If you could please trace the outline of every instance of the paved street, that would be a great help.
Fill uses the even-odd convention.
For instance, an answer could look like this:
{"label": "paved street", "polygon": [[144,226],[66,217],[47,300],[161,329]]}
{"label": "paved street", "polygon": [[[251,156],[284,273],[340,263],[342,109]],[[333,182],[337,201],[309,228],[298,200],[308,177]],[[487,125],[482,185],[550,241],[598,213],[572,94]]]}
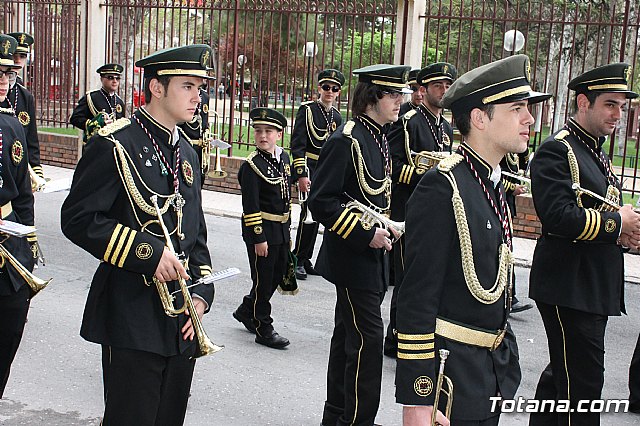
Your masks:
{"label": "paved street", "polygon": [[[301,290],[297,297],[274,295],[273,310],[276,330],[292,341],[290,347],[282,352],[254,344],[252,336],[230,316],[250,287],[249,268],[237,218],[220,216],[226,209],[219,203],[208,210],[219,215],[208,214],[209,242],[214,269],[237,266],[243,274],[216,284],[216,298],[211,313],[205,316],[204,325],[212,341],[225,346],[225,350],[197,362],[186,425],[256,426],[275,425],[295,426],[319,424],[325,395],[325,376],[335,299],[334,287],[317,276],[300,283]],[[32,303],[25,333],[0,410],[0,425],[97,425],[102,411],[102,390],[99,345],[85,342],[78,334],[89,283],[98,261],[66,240],[60,232],[59,209],[68,192],[37,193],[36,205],[40,242],[47,258],[47,266],[35,270],[38,277],[55,279]],[[629,316],[610,319],[607,337],[605,399],[627,397],[627,378],[629,362],[640,328],[640,286],[628,283],[626,291]],[[519,394],[531,399],[539,375],[547,361],[546,339],[539,315],[535,309],[516,315],[511,322],[519,340],[523,379]],[[394,402],[394,361],[385,357],[381,403],[377,422],[387,426],[401,424],[401,407]],[[640,416],[629,414],[612,414],[603,417],[603,425],[633,425],[640,423]],[[526,425],[526,414],[504,414],[501,425]],[[528,268],[518,268],[518,293],[523,295],[527,293]],[[383,306],[384,317],[388,317],[390,297],[388,293]]]}

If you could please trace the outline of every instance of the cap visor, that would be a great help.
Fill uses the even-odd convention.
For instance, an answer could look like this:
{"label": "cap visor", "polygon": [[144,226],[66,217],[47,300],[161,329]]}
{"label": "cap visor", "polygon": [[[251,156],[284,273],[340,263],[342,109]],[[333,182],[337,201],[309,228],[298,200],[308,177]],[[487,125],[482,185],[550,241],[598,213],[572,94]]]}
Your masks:
{"label": "cap visor", "polygon": [[412,94],[413,92],[414,91],[408,88],[403,88],[399,90],[396,90],[400,93],[407,94]]}
{"label": "cap visor", "polygon": [[502,104],[514,102],[518,101],[527,100],[529,105],[535,104],[546,100],[551,98],[552,96],[551,94],[540,92],[534,91],[530,91],[526,93],[521,93],[506,97],[499,100],[500,101],[492,102],[495,104]]}

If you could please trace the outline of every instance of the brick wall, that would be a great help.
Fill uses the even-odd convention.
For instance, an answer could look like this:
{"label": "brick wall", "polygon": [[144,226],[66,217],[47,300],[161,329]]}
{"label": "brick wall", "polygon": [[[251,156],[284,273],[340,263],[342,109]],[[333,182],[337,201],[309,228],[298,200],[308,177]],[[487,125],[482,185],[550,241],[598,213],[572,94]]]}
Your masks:
{"label": "brick wall", "polygon": [[513,230],[515,236],[524,238],[535,239],[541,235],[541,225],[535,211],[532,198],[530,194],[524,194],[516,197],[516,208],[517,214],[513,219]]}
{"label": "brick wall", "polygon": [[[220,159],[221,167],[228,175],[224,178],[217,178],[215,179],[208,176],[205,181],[204,188],[205,189],[228,193],[239,194],[241,193],[237,177],[240,166],[244,161],[244,158],[236,157],[229,157],[222,155]],[[211,161],[210,171],[214,170],[215,162],[214,164],[215,158],[212,154]]]}
{"label": "brick wall", "polygon": [[40,144],[40,149],[41,163],[54,166],[68,168],[74,168],[77,162],[78,156],[78,137],[44,132],[38,132],[38,136]]}

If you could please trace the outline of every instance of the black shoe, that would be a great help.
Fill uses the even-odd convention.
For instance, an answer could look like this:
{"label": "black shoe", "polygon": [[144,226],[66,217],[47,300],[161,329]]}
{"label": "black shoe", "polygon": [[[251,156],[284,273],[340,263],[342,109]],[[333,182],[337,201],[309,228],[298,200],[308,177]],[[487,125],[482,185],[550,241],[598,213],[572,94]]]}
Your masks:
{"label": "black shoe", "polygon": [[241,316],[238,312],[238,310],[237,310],[232,314],[235,319],[243,324],[248,331],[254,334],[256,333],[256,329],[251,319]]}
{"label": "black shoe", "polygon": [[516,301],[511,307],[511,313],[517,313],[528,310],[534,307],[533,306],[533,305],[529,303],[524,303],[520,301]]}
{"label": "black shoe", "polygon": [[304,264],[304,268],[307,274],[310,275],[319,276],[320,274],[321,273],[317,272],[310,261],[305,261]]}
{"label": "black shoe", "polygon": [[299,264],[296,268],[295,275],[296,273],[296,279],[303,280],[305,280],[307,277],[307,273],[305,270],[304,266],[300,265]]}
{"label": "black shoe", "polygon": [[277,332],[273,331],[270,335],[266,336],[262,336],[256,335],[255,342],[275,349],[282,349],[290,344],[289,340],[279,335]]}

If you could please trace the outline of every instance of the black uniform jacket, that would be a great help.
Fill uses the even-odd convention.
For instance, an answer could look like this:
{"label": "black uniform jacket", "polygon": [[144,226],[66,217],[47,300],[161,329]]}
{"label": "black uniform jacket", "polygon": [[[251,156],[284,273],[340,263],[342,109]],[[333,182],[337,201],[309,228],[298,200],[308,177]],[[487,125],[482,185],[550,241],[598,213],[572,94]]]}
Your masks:
{"label": "black uniform jacket", "polygon": [[312,170],[316,167],[321,148],[330,135],[342,124],[342,118],[338,110],[333,105],[328,113],[319,101],[310,101],[301,104],[298,110],[291,138],[291,152],[293,159],[293,171],[294,181],[301,177],[308,177],[307,171],[305,165],[309,166]]}
{"label": "black uniform jacket", "polygon": [[209,96],[205,90],[200,89],[199,93],[201,101],[197,108],[196,113],[191,121],[180,124],[180,127],[184,132],[193,144],[198,145],[197,141],[201,139],[205,131],[208,127],[209,100]]}
{"label": "black uniform jacket", "polygon": [[[380,188],[380,181],[385,178],[385,161],[380,147],[369,130],[373,132],[380,142],[387,126],[381,127],[367,116],[363,115],[353,121],[349,121],[335,132],[323,146],[308,202],[314,218],[325,226],[325,232],[316,264],[316,268],[324,278],[340,287],[384,291],[388,285],[388,257],[383,249],[370,249],[369,244],[375,233],[375,228],[365,229],[359,219],[359,211],[345,208],[348,202],[355,199],[370,207],[383,210],[388,208],[384,192],[375,196],[368,194],[364,191],[356,169],[360,156],[364,165],[366,183],[374,189]],[[363,125],[360,119],[365,121],[369,129]]]}
{"label": "black uniform jacket", "polygon": [[0,107],[4,107],[9,106],[14,109],[17,118],[24,130],[26,139],[26,148],[28,152],[29,162],[33,169],[39,176],[44,177],[40,161],[40,149],[36,123],[36,114],[34,97],[29,90],[20,83],[17,82],[10,90],[4,103],[0,104]]}
{"label": "black uniform jacket", "polygon": [[[243,210],[242,227],[243,240],[248,244],[255,244],[267,241],[270,244],[284,244],[290,242],[290,187],[291,175],[289,157],[285,151],[280,151],[279,161],[269,153],[256,149],[241,166],[238,173],[238,179],[241,185]],[[277,220],[278,216],[282,220]]]}
{"label": "black uniform jacket", "polygon": [[[496,350],[454,342],[435,334],[436,316],[471,328],[494,331],[505,328],[507,311],[505,303],[507,289],[493,304],[480,303],[469,291],[462,268],[462,261],[472,260],[461,255],[461,246],[452,204],[452,186],[441,170],[432,169],[425,174],[407,203],[406,232],[406,269],[397,304],[398,356],[396,376],[396,398],[399,403],[411,405],[433,405],[439,362],[438,349],[450,350],[444,373],[453,381],[455,395],[451,417],[463,420],[480,420],[490,417],[491,397],[500,393],[505,399],[513,398],[521,378],[515,337],[507,324],[507,334]],[[452,170],[463,201],[470,234],[475,272],[482,287],[487,290],[494,285],[498,271],[499,247],[503,240],[500,222],[478,181],[465,161],[461,160]],[[472,162],[494,201],[499,204],[499,195],[489,177],[492,167],[467,147]],[[460,157],[456,155],[443,163]]]}
{"label": "black uniform jacket", "polygon": [[571,147],[579,166],[579,185],[604,197],[607,192],[608,182],[606,169],[591,151],[604,155],[608,169],[610,162],[601,148],[605,138],[595,138],[571,119],[563,129],[546,140],[537,151],[531,165],[532,191],[535,208],[542,224],[542,236],[537,240],[530,276],[530,297],[537,301],[602,315],[620,315],[624,310],[624,270],[622,249],[616,242],[620,232],[621,220],[618,212],[598,212],[601,203],[586,195],[582,195],[582,207],[578,206],[568,160],[568,150],[563,140]]}
{"label": "black uniform jacket", "polygon": [[80,99],[69,120],[72,125],[84,131],[87,131],[87,122],[94,119],[100,112],[111,114],[117,119],[124,117],[125,113],[125,105],[123,100],[119,97],[117,93],[111,96],[102,88],[88,92]]}
{"label": "black uniform jacket", "polygon": [[[13,110],[0,108],[0,130],[2,134],[2,170],[1,174],[2,182],[0,189],[0,203],[3,207],[2,219],[16,222],[30,226],[34,225],[34,201],[28,169],[28,155],[25,149],[25,137],[23,128],[13,114]],[[33,256],[26,238],[10,237],[1,244],[24,266],[31,272],[33,269]],[[9,295],[18,290],[26,282],[6,260],[4,267],[0,271],[0,296]]]}
{"label": "black uniform jacket", "polygon": [[[153,209],[150,200],[153,192],[164,195],[174,194],[173,174],[162,175],[159,158],[149,137],[134,119],[121,119],[101,129],[92,140],[77,166],[69,195],[62,206],[61,217],[63,233],[71,240],[102,261],[93,278],[85,309],[81,334],[86,340],[116,347],[148,351],[169,357],[183,351],[193,342],[183,342],[180,328],[186,320],[184,313],[172,319],[164,313],[156,287],[151,281],[165,246],[165,240],[159,225],[149,222],[157,219],[157,215],[141,210],[140,203],[147,209]],[[171,238],[177,253],[183,252],[188,259],[188,272],[193,281],[211,272],[210,259],[206,243],[207,234],[201,204],[200,173],[195,152],[182,134],[179,140],[181,163],[178,174],[180,192],[186,203],[183,209],[182,231],[185,237],[181,241],[174,231]],[[175,167],[176,147],[171,145],[172,133],[157,122],[142,108],[134,113],[151,134],[171,167]],[[210,306],[213,299],[213,286],[195,286],[191,291],[204,299]],[[170,205],[162,217],[170,233],[176,228],[177,214]],[[172,282],[167,284],[170,291],[178,289],[178,284]],[[182,298],[179,294],[175,302],[176,307],[182,306]],[[132,179],[125,185],[127,168]],[[161,208],[165,205],[165,197],[158,200]],[[141,224],[147,225],[143,231]]]}
{"label": "black uniform jacket", "polygon": [[391,214],[392,220],[403,221],[405,217],[405,204],[425,171],[416,168],[412,156],[421,151],[449,151],[453,133],[450,125],[442,115],[436,117],[425,105],[420,105],[404,114],[399,120],[392,125],[389,135],[389,142],[393,165],[392,174],[393,184]]}
{"label": "black uniform jacket", "polygon": [[[521,154],[509,153],[501,160],[500,164],[501,170],[515,175],[519,174],[520,170],[527,170],[529,156],[529,152],[528,150]],[[515,204],[516,202],[514,192],[517,186],[525,185],[522,181],[512,177],[503,175],[502,178],[502,182],[505,189],[507,203],[511,211],[513,217],[516,215]]]}

